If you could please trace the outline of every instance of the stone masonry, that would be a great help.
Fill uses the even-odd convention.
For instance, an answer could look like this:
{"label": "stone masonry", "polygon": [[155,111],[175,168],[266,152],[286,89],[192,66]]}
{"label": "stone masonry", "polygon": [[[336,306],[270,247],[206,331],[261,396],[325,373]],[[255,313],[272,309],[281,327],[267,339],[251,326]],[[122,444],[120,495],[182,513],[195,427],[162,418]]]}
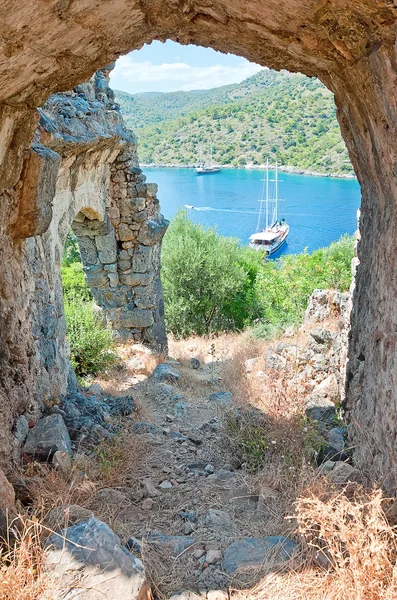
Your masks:
{"label": "stone masonry", "polygon": [[[87,284],[98,306],[102,308],[118,339],[125,341],[129,339],[149,343],[156,351],[165,352],[167,344],[164,321],[164,307],[160,277],[160,245],[168,224],[160,213],[156,184],[148,184],[138,164],[135,136],[125,128],[108,81],[110,66],[96,73],[88,83],[78,86],[71,92],[51,97],[44,106],[38,135],[44,138],[46,145],[62,156],[55,198],[56,211],[50,233],[45,235],[51,247],[55,247],[55,264],[59,263],[68,228],[72,227],[79,245]],[[92,148],[93,127],[101,133],[101,128],[108,133],[110,128],[111,140],[100,140],[94,135],[95,148]]]}
{"label": "stone masonry", "polygon": [[[319,77],[335,95],[338,120],[362,189],[359,258],[353,304],[346,384],[346,404],[351,444],[355,449],[355,460],[373,481],[380,481],[391,495],[397,493],[397,256],[395,239],[397,228],[397,118],[396,3],[391,0],[274,0],[241,2],[234,0],[120,0],[5,0],[0,7],[0,464],[8,455],[11,428],[18,415],[44,396],[65,389],[66,358],[58,264],[61,239],[80,211],[91,221],[107,222],[110,208],[103,199],[112,183],[110,173],[117,157],[135,146],[134,139],[125,129],[106,84],[106,69],[87,84],[81,84],[102,66],[150,41],[171,39],[184,44],[196,44],[240,55],[261,65]],[[117,306],[113,315],[123,334],[136,329]],[[42,122],[57,102],[64,112],[54,124]],[[63,92],[46,103],[39,132],[35,134],[39,115],[37,108],[56,92]],[[118,245],[128,230],[120,221]],[[133,300],[128,310],[143,310]],[[158,324],[141,329],[143,335]],[[96,204],[96,216],[89,211]]]}

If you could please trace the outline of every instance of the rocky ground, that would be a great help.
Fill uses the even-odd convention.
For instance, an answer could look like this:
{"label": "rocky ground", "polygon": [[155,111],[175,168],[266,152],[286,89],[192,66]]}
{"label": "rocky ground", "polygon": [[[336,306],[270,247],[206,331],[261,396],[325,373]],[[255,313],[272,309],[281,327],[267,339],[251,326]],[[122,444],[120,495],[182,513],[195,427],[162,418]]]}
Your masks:
{"label": "rocky ground", "polygon": [[[54,547],[47,562],[57,566],[50,598],[56,597],[55,586],[63,586],[62,598],[76,597],[87,600],[99,598],[97,588],[110,597],[144,597],[150,587],[156,597],[196,594],[216,600],[226,597],[233,589],[246,588],[274,569],[297,564],[304,553],[293,517],[295,499],[314,481],[323,481],[322,474],[337,485],[361,479],[351,463],[340,406],[346,350],[348,296],[336,293],[317,291],[310,300],[303,327],[288,329],[280,339],[270,342],[258,341],[246,335],[171,342],[170,357],[155,367],[155,358],[141,346],[123,347],[124,362],[117,370],[84,389],[49,403],[48,414],[34,424],[20,420],[16,431],[26,465],[13,481],[21,510],[39,515],[52,533],[47,545]],[[67,568],[62,550],[67,537]],[[113,577],[103,579],[104,567]]]}

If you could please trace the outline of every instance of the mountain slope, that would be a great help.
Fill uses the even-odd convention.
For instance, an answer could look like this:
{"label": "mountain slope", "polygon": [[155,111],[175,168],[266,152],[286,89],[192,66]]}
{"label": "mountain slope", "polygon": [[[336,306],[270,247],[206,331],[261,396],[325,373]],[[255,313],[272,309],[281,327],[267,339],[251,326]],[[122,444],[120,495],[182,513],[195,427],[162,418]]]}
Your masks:
{"label": "mountain slope", "polygon": [[351,173],[352,169],[336,118],[333,96],[318,80],[308,78],[299,74],[279,73],[266,69],[239,84],[235,84],[209,90],[153,94],[137,94],[133,96],[116,90],[116,97],[128,126],[134,129],[138,137],[140,158],[143,163],[157,163],[190,164],[197,163],[200,145],[204,153],[208,152],[212,141],[214,148],[214,161],[222,165],[243,166],[247,164],[263,164],[268,156],[271,161],[278,160],[281,164],[324,172]]}

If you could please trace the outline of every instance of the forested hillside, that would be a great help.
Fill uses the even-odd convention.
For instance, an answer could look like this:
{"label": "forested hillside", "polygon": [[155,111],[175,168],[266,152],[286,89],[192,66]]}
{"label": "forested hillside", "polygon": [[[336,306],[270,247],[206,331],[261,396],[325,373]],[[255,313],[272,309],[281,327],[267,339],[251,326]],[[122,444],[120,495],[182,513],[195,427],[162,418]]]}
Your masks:
{"label": "forested hillside", "polygon": [[250,164],[263,164],[269,156],[270,161],[278,160],[280,164],[329,173],[351,173],[352,169],[336,118],[333,96],[317,79],[310,79],[302,75],[264,70],[241,83],[212,89],[187,92],[130,94],[116,91],[116,97],[127,123],[138,135],[140,160],[144,163],[169,163],[185,165],[197,163],[201,146],[204,155],[208,154],[212,141],[214,162],[224,165],[243,166]]}

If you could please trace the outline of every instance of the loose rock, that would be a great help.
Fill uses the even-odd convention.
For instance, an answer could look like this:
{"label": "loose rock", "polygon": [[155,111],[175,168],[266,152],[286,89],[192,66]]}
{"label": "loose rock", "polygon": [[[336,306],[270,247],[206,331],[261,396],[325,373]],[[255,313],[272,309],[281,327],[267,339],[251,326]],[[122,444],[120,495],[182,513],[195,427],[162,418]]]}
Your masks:
{"label": "loose rock", "polygon": [[271,536],[262,538],[247,538],[234,542],[225,549],[223,555],[223,569],[230,575],[268,567],[276,568],[289,561],[298,550],[297,544],[288,538],[280,536]]}
{"label": "loose rock", "polygon": [[127,600],[132,600],[149,597],[149,587],[146,581],[145,572],[142,562],[121,545],[119,539],[106,524],[92,517],[88,522],[83,522],[63,530],[60,534],[54,534],[46,541],[45,546],[49,551],[46,561],[54,586],[47,598],[54,600],[63,599],[98,600],[98,589],[102,597]]}
{"label": "loose rock", "polygon": [[152,374],[154,379],[160,382],[166,382],[173,383],[177,382],[179,378],[179,374],[173,366],[161,363],[157,365]]}
{"label": "loose rock", "polygon": [[232,394],[229,392],[225,392],[219,391],[221,392],[216,392],[209,395],[206,399],[207,401],[212,402],[216,402],[220,404],[231,405],[232,403]]}
{"label": "loose rock", "polygon": [[209,509],[204,516],[203,520],[203,524],[209,528],[215,528],[230,529],[233,525],[230,517],[228,513],[224,511],[215,509]]}
{"label": "loose rock", "polygon": [[171,482],[167,480],[166,480],[159,484],[159,488],[164,489],[171,489],[173,487]]}
{"label": "loose rock", "polygon": [[219,550],[209,550],[206,555],[205,558],[205,562],[209,564],[213,564],[221,560],[222,556],[222,552]]}
{"label": "loose rock", "polygon": [[336,462],[334,468],[329,472],[327,476],[328,480],[337,485],[344,485],[348,483],[348,482],[363,483],[363,478],[361,474],[357,469],[345,462]]}
{"label": "loose rock", "polygon": [[201,364],[199,360],[197,358],[193,357],[190,360],[190,365],[192,369],[196,370],[200,368]]}
{"label": "loose rock", "polygon": [[126,395],[127,396],[113,397],[106,397],[106,403],[109,409],[110,415],[113,417],[122,417],[130,415],[132,412],[136,411],[136,405],[134,400],[132,396]]}
{"label": "loose rock", "polygon": [[34,427],[30,429],[23,449],[24,453],[33,456],[37,459],[42,461],[51,460],[56,451],[64,452],[71,455],[72,447],[71,440],[63,419],[61,415],[50,415],[38,420]]}

